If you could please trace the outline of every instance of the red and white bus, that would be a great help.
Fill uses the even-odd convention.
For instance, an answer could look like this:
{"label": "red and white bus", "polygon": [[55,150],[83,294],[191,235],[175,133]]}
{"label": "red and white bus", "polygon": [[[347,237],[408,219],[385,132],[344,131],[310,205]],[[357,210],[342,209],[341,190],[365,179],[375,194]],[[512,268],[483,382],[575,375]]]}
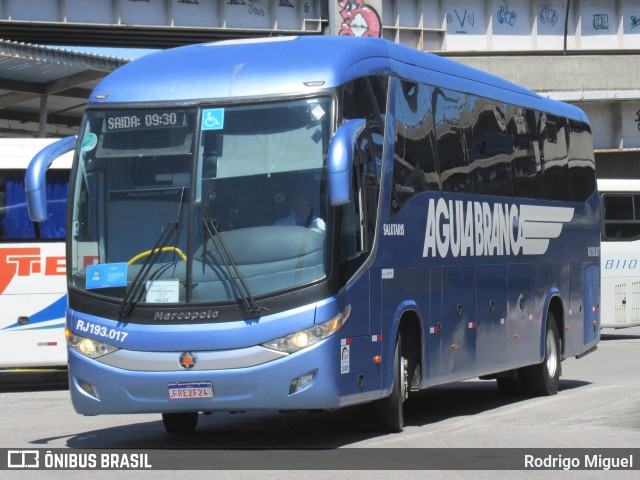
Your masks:
{"label": "red and white bus", "polygon": [[47,211],[48,219],[45,223],[35,223],[30,220],[27,209],[24,180],[26,168],[33,155],[56,139],[1,139],[0,160],[0,369],[12,368],[58,366],[66,365],[66,345],[63,332],[65,311],[67,302],[65,276],[65,231],[66,205],[71,155],[64,155],[56,160],[49,171],[46,180],[48,199]]}

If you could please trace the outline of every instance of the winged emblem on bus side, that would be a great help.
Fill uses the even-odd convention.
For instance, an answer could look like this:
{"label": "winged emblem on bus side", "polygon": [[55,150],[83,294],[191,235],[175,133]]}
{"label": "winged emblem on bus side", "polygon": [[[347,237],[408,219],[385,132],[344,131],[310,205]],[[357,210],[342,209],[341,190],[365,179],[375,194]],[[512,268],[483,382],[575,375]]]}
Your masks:
{"label": "winged emblem on bus side", "polygon": [[564,224],[569,222],[573,219],[574,213],[574,208],[530,205],[520,205],[521,239],[522,253],[525,255],[537,255],[544,254],[547,250],[551,239],[558,238],[562,231]]}

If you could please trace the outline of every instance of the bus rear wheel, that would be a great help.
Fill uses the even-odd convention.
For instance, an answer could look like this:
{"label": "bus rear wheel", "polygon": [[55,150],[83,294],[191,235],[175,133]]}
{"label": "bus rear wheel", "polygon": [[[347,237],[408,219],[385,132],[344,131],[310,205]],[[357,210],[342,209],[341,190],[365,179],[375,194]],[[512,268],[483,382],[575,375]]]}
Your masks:
{"label": "bus rear wheel", "polygon": [[557,394],[561,369],[561,347],[558,328],[554,314],[549,311],[547,319],[547,324],[545,336],[545,353],[544,360],[539,364],[526,367],[523,371],[526,387],[529,392],[534,395],[545,396]]}
{"label": "bus rear wheel", "polygon": [[398,433],[402,431],[404,426],[404,403],[408,396],[409,389],[408,372],[408,361],[402,356],[401,341],[400,336],[398,336],[395,347],[393,363],[393,381],[391,394],[389,397],[379,400],[376,405],[376,413],[381,430],[392,433]]}
{"label": "bus rear wheel", "polygon": [[162,418],[165,429],[168,433],[190,433],[194,431],[197,425],[198,419],[198,412],[186,412],[182,413],[163,413]]}

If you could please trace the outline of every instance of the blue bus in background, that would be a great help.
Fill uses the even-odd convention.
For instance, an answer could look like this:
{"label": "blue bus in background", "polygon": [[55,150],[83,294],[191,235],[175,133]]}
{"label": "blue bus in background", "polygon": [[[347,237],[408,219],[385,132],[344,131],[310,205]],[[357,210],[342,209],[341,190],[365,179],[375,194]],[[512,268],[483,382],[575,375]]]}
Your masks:
{"label": "blue bus in background", "polygon": [[599,340],[600,216],[589,122],[581,110],[448,60],[379,39],[325,36],[228,41],[177,48],[145,56],[109,74],[91,94],[78,138],[65,139],[36,155],[26,176],[31,218],[41,220],[46,193],[41,187],[48,164],[63,151],[75,149],[69,200],[67,257],[68,303],[66,327],[71,398],[80,414],[161,413],[167,432],[188,432],[196,428],[199,414],[219,411],[327,409],[373,403],[380,429],[395,432],[403,430],[403,403],[413,392],[443,383],[477,377],[494,379],[503,393],[556,394],[563,359],[594,351]]}

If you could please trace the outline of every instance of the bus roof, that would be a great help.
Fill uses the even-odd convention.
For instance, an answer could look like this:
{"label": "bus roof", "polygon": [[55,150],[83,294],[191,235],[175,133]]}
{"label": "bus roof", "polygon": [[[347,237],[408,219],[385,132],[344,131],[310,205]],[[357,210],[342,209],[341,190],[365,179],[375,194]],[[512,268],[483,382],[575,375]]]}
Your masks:
{"label": "bus roof", "polygon": [[175,48],[144,56],[112,72],[96,88],[90,97],[89,106],[131,102],[147,103],[216,101],[310,93],[338,86],[359,77],[378,74],[392,75],[475,94],[587,122],[586,115],[576,107],[543,98],[532,91],[492,75],[435,55],[376,38],[325,36],[302,36],[223,41]]}

